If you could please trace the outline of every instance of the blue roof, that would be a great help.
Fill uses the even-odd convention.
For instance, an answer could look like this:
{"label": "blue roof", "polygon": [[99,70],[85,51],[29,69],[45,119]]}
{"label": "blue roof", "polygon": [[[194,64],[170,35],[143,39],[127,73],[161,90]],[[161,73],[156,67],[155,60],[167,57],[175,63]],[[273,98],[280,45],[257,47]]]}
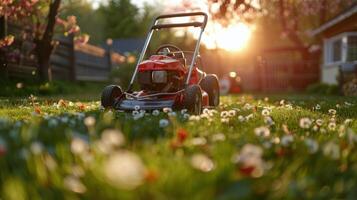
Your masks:
{"label": "blue roof", "polygon": [[130,53],[137,52],[135,53],[140,53],[143,47],[145,42],[145,38],[128,38],[124,39],[113,39],[113,43],[112,47],[113,51],[115,51],[121,54]]}

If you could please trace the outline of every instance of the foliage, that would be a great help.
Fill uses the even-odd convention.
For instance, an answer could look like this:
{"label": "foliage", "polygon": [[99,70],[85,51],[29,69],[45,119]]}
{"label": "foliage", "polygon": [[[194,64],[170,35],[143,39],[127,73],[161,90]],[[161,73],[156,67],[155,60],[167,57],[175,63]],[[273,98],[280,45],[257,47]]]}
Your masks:
{"label": "foliage", "polygon": [[106,38],[122,38],[141,37],[145,35],[153,17],[156,15],[156,8],[147,4],[145,6],[143,12],[140,12],[139,8],[135,5],[129,0],[109,0],[107,5],[102,5],[97,11],[104,17],[104,34]]}
{"label": "foliage", "polygon": [[340,91],[338,85],[334,85],[323,83],[316,83],[311,85],[306,88],[306,92],[310,94],[314,94],[329,95],[339,95],[340,93]]}
{"label": "foliage", "polygon": [[356,120],[357,100],[349,98],[321,98],[285,96],[283,100],[264,98],[255,100],[250,96],[227,96],[222,99],[223,104],[216,110],[205,110],[202,116],[191,116],[183,112],[173,112],[169,110],[143,114],[143,112],[123,113],[108,111],[100,111],[98,102],[89,101],[81,102],[62,100],[37,100],[34,96],[26,100],[0,100],[0,115],[10,117],[0,120],[0,197],[4,199],[18,199],[22,198],[41,199],[215,199],[297,199],[356,198],[356,161],[357,127]]}
{"label": "foliage", "polygon": [[343,94],[346,96],[357,96],[357,79],[354,79],[348,82],[343,85]]}
{"label": "foliage", "polygon": [[111,75],[111,79],[123,89],[126,90],[124,89],[128,88],[132,75],[133,74],[135,69],[136,64],[135,62],[133,63],[128,63],[122,64],[119,66],[113,69]]}

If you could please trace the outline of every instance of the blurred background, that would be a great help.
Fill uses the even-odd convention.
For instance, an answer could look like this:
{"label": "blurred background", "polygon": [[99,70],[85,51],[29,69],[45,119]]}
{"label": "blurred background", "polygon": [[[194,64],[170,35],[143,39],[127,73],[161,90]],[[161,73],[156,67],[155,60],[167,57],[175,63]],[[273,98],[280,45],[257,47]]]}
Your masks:
{"label": "blurred background", "polygon": [[[0,96],[35,93],[42,94],[68,92],[79,84],[94,87],[91,83],[116,83],[125,88],[129,81],[138,56],[143,46],[148,29],[154,17],[160,14],[195,11],[206,11],[209,15],[209,22],[205,32],[200,50],[204,71],[217,74],[221,80],[222,93],[256,92],[301,92],[355,95],[354,89],[357,58],[357,8],[355,0],[306,0],[302,1],[274,0],[173,0],[166,1],[152,0],[64,0],[24,1],[5,1],[0,4],[0,58],[1,86]],[[185,50],[193,50],[197,34],[193,28],[164,31],[155,34],[147,55],[151,54],[160,44],[173,43]]]}

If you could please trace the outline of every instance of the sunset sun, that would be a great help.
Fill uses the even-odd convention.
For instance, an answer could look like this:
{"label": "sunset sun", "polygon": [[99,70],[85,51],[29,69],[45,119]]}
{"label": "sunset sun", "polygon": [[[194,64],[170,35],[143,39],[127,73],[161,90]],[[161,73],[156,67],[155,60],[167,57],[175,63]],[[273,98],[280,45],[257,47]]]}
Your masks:
{"label": "sunset sun", "polygon": [[221,24],[215,23],[208,28],[208,32],[206,36],[203,40],[204,43],[207,47],[208,48],[212,49],[217,47],[229,51],[239,51],[246,47],[250,39],[251,35],[251,31],[250,27],[243,23],[232,24],[224,28]]}

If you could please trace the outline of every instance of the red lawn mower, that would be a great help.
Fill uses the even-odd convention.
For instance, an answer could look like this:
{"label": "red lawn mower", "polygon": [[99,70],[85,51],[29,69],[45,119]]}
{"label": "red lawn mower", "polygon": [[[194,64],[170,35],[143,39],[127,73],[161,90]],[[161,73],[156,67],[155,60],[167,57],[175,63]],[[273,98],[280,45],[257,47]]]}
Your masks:
{"label": "red lawn mower", "polygon": [[[106,86],[102,93],[101,103],[104,108],[112,108],[125,111],[136,110],[140,109],[145,110],[152,110],[165,108],[182,109],[186,109],[191,113],[196,114],[200,114],[203,107],[214,107],[219,105],[220,91],[219,82],[217,76],[213,74],[207,74],[199,69],[200,62],[199,49],[202,35],[206,26],[208,17],[206,13],[202,12],[193,12],[191,13],[184,13],[164,15],[156,17],[151,27],[128,88],[125,93],[119,86],[113,85]],[[200,33],[194,51],[192,52],[182,50],[178,47],[170,44],[162,45],[157,49],[155,54],[150,56],[148,60],[143,61],[149,43],[154,32],[164,29],[179,27],[193,27],[200,28]],[[159,21],[167,18],[190,17],[193,16],[203,16],[203,22],[175,23],[168,23],[160,24]],[[132,88],[135,80],[138,81],[141,91],[132,92]],[[190,60],[189,64],[185,63]]]}

